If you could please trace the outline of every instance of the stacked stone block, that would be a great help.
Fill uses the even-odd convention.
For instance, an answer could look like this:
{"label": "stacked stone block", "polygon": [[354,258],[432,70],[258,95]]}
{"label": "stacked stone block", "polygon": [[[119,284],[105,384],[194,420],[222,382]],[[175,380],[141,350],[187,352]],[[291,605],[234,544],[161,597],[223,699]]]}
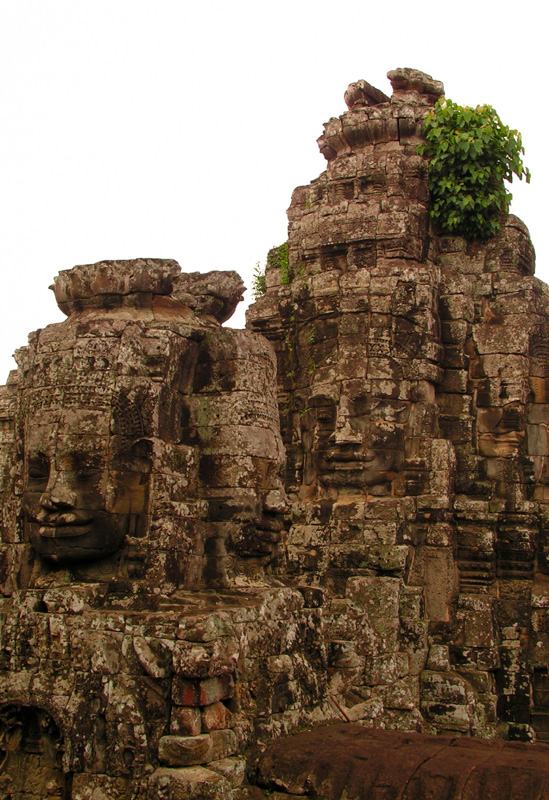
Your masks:
{"label": "stacked stone block", "polygon": [[[321,177],[294,191],[289,212],[289,270],[266,270],[267,293],[249,310],[249,325],[272,340],[277,354],[281,430],[287,453],[286,487],[291,503],[291,524],[288,534],[288,566],[297,579],[326,587],[331,679],[349,709],[367,707],[363,720],[419,729],[543,739],[547,738],[545,678],[547,655],[544,630],[547,427],[546,383],[548,292],[534,276],[534,252],[526,227],[515,217],[504,218],[500,233],[488,242],[467,242],[459,237],[439,236],[429,222],[428,164],[417,152],[425,116],[443,91],[443,85],[412,69],[389,72],[394,92],[390,99],[360,80],[345,94],[349,111],[327,123],[318,143],[329,164]],[[374,630],[387,628],[384,612],[371,604],[361,612],[369,632],[356,632],[350,587],[363,580],[384,598],[389,584],[406,603],[397,602],[382,653],[376,650]],[[372,639],[370,656],[357,651],[361,637]],[[388,675],[377,667],[380,657],[393,664]],[[392,688],[398,684],[408,687],[398,695]]]}
{"label": "stacked stone block", "polygon": [[271,577],[281,536],[285,498],[280,479],[284,456],[278,428],[273,354],[268,343],[253,333],[220,328],[242,295],[241,279],[234,274],[182,274],[176,262],[138,260],[87,265],[57,276],[54,290],[68,320],[31,335],[28,348],[19,351],[19,370],[0,396],[3,507],[0,654],[0,741],[4,754],[0,776],[6,796],[86,799],[232,796],[244,779],[243,749],[260,736],[271,737],[326,714],[326,666],[320,605]]}
{"label": "stacked stone block", "polygon": [[[277,351],[282,434],[287,454],[286,488],[291,502],[291,526],[288,533],[288,567],[297,578],[326,588],[331,685],[354,715],[372,721],[383,718],[390,725],[421,728],[419,679],[428,651],[428,621],[446,622],[457,590],[454,555],[455,527],[452,510],[455,458],[451,445],[440,434],[436,388],[443,381],[440,306],[441,269],[429,227],[429,195],[426,159],[416,154],[425,116],[443,90],[441,84],[414,71],[402,70],[389,74],[395,90],[391,98],[381,97],[359,83],[348,88],[349,111],[328,123],[318,145],[328,161],[327,171],[308,186],[295,189],[289,211],[289,275],[266,271],[267,293],[248,311],[251,327],[269,337]],[[357,586],[371,598],[359,611],[351,587]]]}
{"label": "stacked stone block", "polygon": [[[0,396],[1,593],[0,609],[0,785],[6,796],[84,800],[252,799],[259,791],[245,786],[246,754],[301,727],[342,717],[373,728],[549,741],[549,570],[547,466],[549,290],[534,277],[534,252],[525,226],[512,216],[488,243],[438,235],[429,224],[428,162],[417,154],[425,116],[443,92],[442,84],[415,70],[391,72],[392,98],[360,80],[345,95],[349,111],[327,123],[318,143],[329,164],[317,181],[295,190],[289,212],[289,268],[267,270],[265,295],[249,311],[250,332],[221,328],[242,296],[242,282],[235,273],[181,273],[177,262],[153,259],[85,265],[59,274],[53,291],[68,320],[32,334]],[[424,737],[419,752],[428,752],[433,740]],[[431,775],[421,791],[437,784]]]}

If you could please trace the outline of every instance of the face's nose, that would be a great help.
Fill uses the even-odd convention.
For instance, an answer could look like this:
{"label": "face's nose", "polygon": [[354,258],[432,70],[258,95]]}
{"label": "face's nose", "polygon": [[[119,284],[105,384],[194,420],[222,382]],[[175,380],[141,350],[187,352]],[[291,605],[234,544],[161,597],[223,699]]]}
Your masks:
{"label": "face's nose", "polygon": [[66,479],[64,479],[62,473],[56,472],[52,469],[45,492],[41,495],[40,502],[41,506],[46,509],[51,511],[61,508],[74,508],[76,505],[76,495],[67,484]]}
{"label": "face's nose", "polygon": [[336,423],[334,433],[332,434],[334,443],[340,445],[348,445],[346,444],[356,445],[362,443],[362,436],[360,432],[354,429],[351,419],[350,402],[348,396],[341,396],[337,410]]}
{"label": "face's nose", "polygon": [[270,490],[266,496],[264,503],[264,511],[274,514],[280,514],[284,513],[287,507],[287,500],[282,486],[277,485]]}

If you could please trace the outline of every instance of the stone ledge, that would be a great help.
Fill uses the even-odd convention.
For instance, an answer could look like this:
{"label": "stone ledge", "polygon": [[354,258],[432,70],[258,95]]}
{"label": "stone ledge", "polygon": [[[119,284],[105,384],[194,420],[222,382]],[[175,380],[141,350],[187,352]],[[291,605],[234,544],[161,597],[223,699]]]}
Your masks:
{"label": "stone ledge", "polygon": [[161,763],[171,767],[189,767],[223,759],[234,754],[237,749],[237,737],[233,730],[229,729],[214,730],[210,733],[193,736],[185,736],[169,735],[161,737],[159,741],[158,756]]}
{"label": "stone ledge", "polygon": [[154,772],[149,781],[147,800],[230,800],[231,794],[231,787],[228,781],[220,774],[211,770],[197,766],[181,769],[159,768]]}

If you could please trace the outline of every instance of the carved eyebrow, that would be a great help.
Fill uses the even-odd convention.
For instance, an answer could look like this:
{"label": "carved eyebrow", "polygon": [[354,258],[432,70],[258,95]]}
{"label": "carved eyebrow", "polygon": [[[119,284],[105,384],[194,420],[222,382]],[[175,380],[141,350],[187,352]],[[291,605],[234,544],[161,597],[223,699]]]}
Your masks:
{"label": "carved eyebrow", "polygon": [[74,451],[71,455],[72,466],[76,469],[98,468],[103,466],[105,462],[104,457],[102,453],[95,453]]}
{"label": "carved eyebrow", "polygon": [[337,401],[333,396],[319,394],[311,397],[309,402],[312,407],[332,406],[336,405]]}
{"label": "carved eyebrow", "polygon": [[45,465],[49,465],[51,459],[47,455],[40,451],[34,453],[26,453],[26,461],[29,463],[35,463],[39,462]]}
{"label": "carved eyebrow", "polygon": [[372,403],[371,402],[371,398],[368,394],[364,392],[365,393],[358,393],[350,398],[352,403],[356,410],[360,409],[360,413],[367,413],[371,412]]}

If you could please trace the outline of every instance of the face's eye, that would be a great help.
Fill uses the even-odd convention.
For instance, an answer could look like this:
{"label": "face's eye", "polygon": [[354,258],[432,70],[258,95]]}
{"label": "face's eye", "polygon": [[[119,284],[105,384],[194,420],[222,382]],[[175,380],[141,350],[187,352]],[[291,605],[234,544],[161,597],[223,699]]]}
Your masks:
{"label": "face's eye", "polygon": [[371,410],[371,405],[370,398],[366,395],[357,395],[352,402],[354,414],[357,416],[365,416],[370,414]]}
{"label": "face's eye", "polygon": [[333,407],[319,407],[316,411],[316,415],[317,421],[326,424],[335,421],[335,411]]}
{"label": "face's eye", "polygon": [[75,472],[75,476],[78,482],[90,482],[96,480],[101,474],[101,470],[97,468],[90,467],[88,468],[83,468],[79,469]]}
{"label": "face's eye", "polygon": [[49,461],[46,459],[37,458],[35,459],[30,459],[28,464],[27,479],[29,486],[36,487],[41,487],[46,485],[49,477]]}
{"label": "face's eye", "polygon": [[90,453],[83,451],[77,451],[70,454],[66,461],[65,469],[71,476],[73,480],[79,483],[88,483],[95,482],[102,474],[101,463],[96,453]]}
{"label": "face's eye", "polygon": [[310,398],[309,405],[314,411],[315,417],[318,422],[326,423],[335,421],[337,404],[334,398],[327,395],[318,394]]}

